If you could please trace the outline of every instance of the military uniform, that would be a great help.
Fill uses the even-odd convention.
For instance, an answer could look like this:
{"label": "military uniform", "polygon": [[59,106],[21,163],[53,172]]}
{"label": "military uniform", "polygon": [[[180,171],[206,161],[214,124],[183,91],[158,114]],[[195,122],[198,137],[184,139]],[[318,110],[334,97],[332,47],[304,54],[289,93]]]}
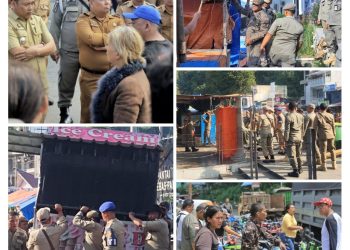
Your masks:
{"label": "military uniform", "polygon": [[78,74],[80,69],[79,58],[79,51],[77,46],[76,31],[76,22],[80,14],[88,10],[81,4],[79,0],[56,0],[53,10],[53,16],[50,27],[50,32],[53,37],[60,56],[60,66],[58,80],[58,91],[59,93],[58,108],[67,108],[71,106],[71,101],[73,97]]}
{"label": "military uniform", "polygon": [[[261,65],[260,58],[261,53],[260,48],[261,43],[267,32],[269,27],[269,18],[267,14],[262,10],[255,12],[250,9],[248,10],[244,8],[238,3],[235,1],[233,1],[234,6],[239,12],[243,14],[249,18],[246,34],[246,38],[248,38],[251,40],[251,44],[247,46],[247,63],[248,67],[255,67]],[[260,0],[254,0],[253,3],[262,5]]]}
{"label": "military uniform", "polygon": [[[134,12],[137,6],[135,6],[132,0],[128,0],[130,1],[125,2],[120,5],[118,5],[118,7],[116,11],[116,15],[122,18],[123,18],[123,13],[130,13]],[[145,1],[144,4],[147,5],[151,5],[151,6],[155,7],[154,5],[149,3]],[[125,20],[125,23],[129,24],[129,21],[127,20]]]}
{"label": "military uniform", "polygon": [[273,40],[269,54],[270,59],[273,66],[294,67],[296,62],[297,45],[302,43],[303,39],[303,27],[295,18],[290,16],[285,17],[276,19],[272,24],[268,32],[270,34],[273,36]]}
{"label": "military uniform", "polygon": [[188,214],[184,219],[182,225],[182,233],[181,250],[190,250],[194,249],[192,247],[194,243],[195,237],[198,232],[202,226],[198,219],[192,214]]}
{"label": "military uniform", "polygon": [[263,7],[263,9],[269,18],[269,28],[276,19],[276,14],[275,10],[270,7],[266,8]]}
{"label": "military uniform", "polygon": [[162,5],[158,7],[158,9],[161,15],[162,24],[161,25],[161,32],[162,36],[169,40],[171,42],[173,42],[173,11],[171,10],[166,9],[166,5]]}
{"label": "military uniform", "polygon": [[329,31],[332,35],[333,36],[336,43],[335,47],[336,59],[336,65],[337,67],[341,67],[342,56],[341,53],[341,43],[342,39],[341,38],[342,32],[341,25],[342,1],[340,0],[331,0],[332,4],[330,9],[328,22],[329,26]]}
{"label": "military uniform", "polygon": [[[53,39],[47,28],[43,20],[38,16],[33,15],[27,20],[25,20],[16,15],[11,9],[9,9],[8,20],[8,50],[10,51],[11,49],[21,47],[28,48],[35,45],[45,44],[49,43]],[[40,74],[46,93],[48,93],[48,85],[46,56],[37,56],[28,61],[25,62]],[[9,52],[9,59],[14,59],[14,58]]]}
{"label": "military uniform", "polygon": [[59,246],[60,236],[67,230],[68,226],[65,216],[60,216],[58,220],[57,221],[57,225],[42,225],[41,228],[30,231],[28,240],[27,245],[28,250],[46,250],[51,249],[49,243],[47,239],[42,231],[45,230],[48,236],[52,243],[53,247],[57,250],[59,249]]}
{"label": "military uniform", "polygon": [[14,232],[8,231],[8,249],[11,250],[25,250],[27,249],[26,245],[28,238],[27,233],[23,230],[20,228],[16,228],[18,229]]}
{"label": "military uniform", "polygon": [[163,219],[158,219],[154,221],[144,221],[142,222],[142,226],[146,234],[145,250],[152,250],[156,249],[161,250],[168,250],[169,248],[169,231],[167,222]]}
{"label": "military uniform", "polygon": [[75,216],[73,219],[73,224],[85,230],[85,237],[84,246],[85,250],[102,250],[103,248],[102,243],[103,227],[99,223],[92,221],[83,220],[83,214],[80,210]]}
{"label": "military uniform", "polygon": [[48,24],[49,17],[50,11],[50,0],[35,0],[35,5],[34,9],[33,14],[41,17],[47,26]]}
{"label": "military uniform", "polygon": [[274,155],[273,148],[272,142],[273,144],[273,133],[274,127],[273,122],[274,124],[274,119],[272,115],[266,114],[261,114],[259,117],[259,129],[263,154],[266,160],[270,154],[272,160],[273,158]]}
{"label": "military uniform", "polygon": [[285,142],[284,139],[285,121],[285,117],[283,113],[281,113],[276,115],[276,127],[275,131],[277,139],[279,143],[280,149],[280,153],[284,152],[284,146]]}
{"label": "military uniform", "polygon": [[300,114],[296,112],[291,112],[286,116],[285,127],[285,134],[286,148],[287,154],[295,176],[296,178],[300,174],[302,170],[301,153],[302,142],[302,138],[304,134],[304,117]]}
{"label": "military uniform", "polygon": [[90,108],[89,110],[92,94],[97,90],[97,82],[101,76],[105,74],[111,67],[110,62],[109,64],[105,50],[96,50],[93,48],[102,48],[108,45],[108,34],[116,27],[123,24],[123,19],[108,14],[102,22],[91,12],[80,15],[76,23],[76,27],[77,41],[79,53],[79,61],[81,68],[80,80],[79,78],[81,93],[81,116],[80,123],[90,123]]}
{"label": "military uniform", "polygon": [[104,229],[103,235],[102,237],[103,249],[106,250],[120,250],[124,249],[124,243],[125,231],[123,223],[116,218],[108,221]]}
{"label": "military uniform", "polygon": [[334,140],[335,138],[335,131],[334,116],[331,114],[324,111],[325,112],[318,113],[316,116],[314,123],[314,127],[316,131],[318,143],[320,148],[321,160],[321,168],[318,169],[324,171],[327,169],[326,164],[326,154],[327,150],[329,151],[331,155],[332,165],[332,169],[336,169],[336,160]]}
{"label": "military uniform", "polygon": [[[314,123],[316,116],[315,112],[313,112],[307,114],[304,119],[304,133],[303,138],[304,136],[304,141],[305,145],[310,146],[312,145],[312,143],[307,135],[307,130],[311,128],[313,129],[314,127]],[[317,162],[320,162],[320,157],[321,159],[319,148],[316,142],[315,143],[315,150],[316,158]]]}

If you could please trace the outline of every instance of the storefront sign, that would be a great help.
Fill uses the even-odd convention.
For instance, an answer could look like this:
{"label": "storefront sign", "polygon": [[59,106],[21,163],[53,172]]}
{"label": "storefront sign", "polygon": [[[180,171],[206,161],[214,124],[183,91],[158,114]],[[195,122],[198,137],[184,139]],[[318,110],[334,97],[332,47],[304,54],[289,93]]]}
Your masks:
{"label": "storefront sign", "polygon": [[133,133],[121,131],[117,131],[105,129],[95,128],[88,128],[66,127],[50,127],[48,130],[48,134],[55,135],[62,137],[68,137],[74,139],[80,139],[88,141],[93,141],[91,140],[100,141],[107,141],[113,143],[120,142],[126,144],[146,145],[151,146],[157,146],[159,141],[159,135],[154,135],[139,133]]}

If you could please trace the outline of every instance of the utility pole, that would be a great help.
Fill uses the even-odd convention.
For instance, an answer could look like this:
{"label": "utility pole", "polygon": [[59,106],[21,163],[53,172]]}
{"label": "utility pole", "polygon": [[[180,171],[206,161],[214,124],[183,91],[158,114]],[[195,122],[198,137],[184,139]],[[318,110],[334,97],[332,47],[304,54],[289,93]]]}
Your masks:
{"label": "utility pole", "polygon": [[188,191],[189,199],[192,199],[192,183],[188,183]]}

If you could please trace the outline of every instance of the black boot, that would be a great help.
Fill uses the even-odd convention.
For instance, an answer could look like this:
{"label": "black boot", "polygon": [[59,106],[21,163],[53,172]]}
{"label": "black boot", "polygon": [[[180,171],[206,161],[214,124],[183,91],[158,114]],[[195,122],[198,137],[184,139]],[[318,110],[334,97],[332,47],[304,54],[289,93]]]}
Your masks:
{"label": "black boot", "polygon": [[297,169],[294,169],[293,172],[288,173],[288,176],[291,177],[299,177],[299,174]]}
{"label": "black boot", "polygon": [[265,156],[265,160],[263,160],[263,163],[270,163],[269,157],[267,156]]}
{"label": "black boot", "polygon": [[68,124],[73,123],[73,121],[70,115],[69,116],[69,112],[68,107],[61,107],[60,110],[60,123]]}
{"label": "black boot", "polygon": [[191,147],[192,151],[192,152],[196,152],[200,149],[193,147]]}
{"label": "black boot", "polygon": [[299,166],[298,168],[298,172],[300,175],[303,171],[302,166]]}
{"label": "black boot", "polygon": [[270,163],[275,163],[275,160],[274,155],[270,155]]}
{"label": "black boot", "polygon": [[189,147],[185,147],[185,152],[191,152],[191,151]]}

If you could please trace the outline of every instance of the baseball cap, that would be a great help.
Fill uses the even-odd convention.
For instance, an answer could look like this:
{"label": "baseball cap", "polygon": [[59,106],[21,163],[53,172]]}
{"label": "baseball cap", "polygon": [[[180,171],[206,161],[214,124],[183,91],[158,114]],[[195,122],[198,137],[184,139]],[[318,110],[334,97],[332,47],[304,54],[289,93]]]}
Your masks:
{"label": "baseball cap", "polygon": [[139,7],[133,12],[131,13],[123,13],[124,18],[131,19],[137,19],[139,18],[144,19],[158,25],[161,23],[161,16],[158,10],[151,6],[143,5]]}
{"label": "baseball cap", "polygon": [[316,202],[314,202],[314,206],[319,206],[323,204],[325,204],[329,206],[332,206],[333,204],[332,200],[326,197],[322,198],[318,201]]}
{"label": "baseball cap", "polygon": [[114,202],[110,201],[105,201],[107,202],[102,203],[100,207],[99,206],[99,210],[101,213],[110,211],[114,211],[116,208],[116,204],[115,206]]}
{"label": "baseball cap", "polygon": [[99,214],[96,210],[92,210],[88,212],[86,216],[88,219],[94,218],[99,216]]}
{"label": "baseball cap", "polygon": [[36,215],[37,219],[41,222],[48,220],[50,217],[50,208],[48,207],[43,207],[45,208],[41,208],[37,211]]}
{"label": "baseball cap", "polygon": [[283,10],[288,10],[295,11],[296,5],[292,3],[287,3],[283,8]]}

